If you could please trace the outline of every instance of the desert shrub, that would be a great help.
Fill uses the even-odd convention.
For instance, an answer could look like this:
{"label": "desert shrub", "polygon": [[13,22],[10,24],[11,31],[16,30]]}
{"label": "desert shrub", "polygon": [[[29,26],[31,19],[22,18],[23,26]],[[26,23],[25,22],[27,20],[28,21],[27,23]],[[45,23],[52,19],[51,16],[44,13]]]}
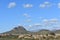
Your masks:
{"label": "desert shrub", "polygon": [[55,37],[55,33],[53,32],[51,32],[50,35],[54,35]]}

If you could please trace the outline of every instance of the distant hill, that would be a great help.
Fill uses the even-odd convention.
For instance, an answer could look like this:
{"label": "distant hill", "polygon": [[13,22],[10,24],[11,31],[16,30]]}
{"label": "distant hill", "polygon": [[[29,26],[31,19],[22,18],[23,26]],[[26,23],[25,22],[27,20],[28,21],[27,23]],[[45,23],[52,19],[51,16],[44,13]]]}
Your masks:
{"label": "distant hill", "polygon": [[14,28],[10,31],[2,33],[5,34],[48,34],[53,32],[54,33],[59,33],[60,35],[60,30],[54,30],[56,31],[52,30],[52,31],[45,29],[40,30],[36,32],[27,31],[23,26],[19,26]]}
{"label": "distant hill", "polygon": [[39,31],[38,30],[37,34],[48,34],[52,32],[52,31],[45,29],[43,29]]}
{"label": "distant hill", "polygon": [[60,34],[60,30],[55,30],[54,33]]}

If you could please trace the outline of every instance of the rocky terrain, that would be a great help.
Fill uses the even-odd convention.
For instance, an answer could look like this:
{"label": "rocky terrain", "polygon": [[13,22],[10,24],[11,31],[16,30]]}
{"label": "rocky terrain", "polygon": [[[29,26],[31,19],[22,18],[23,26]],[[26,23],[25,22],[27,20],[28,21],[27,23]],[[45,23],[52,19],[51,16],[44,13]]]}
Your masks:
{"label": "rocky terrain", "polygon": [[44,29],[37,31],[39,32],[35,32],[27,31],[23,26],[20,26],[16,27],[10,31],[6,32],[0,34],[0,40],[60,40],[60,30],[51,31],[49,30]]}

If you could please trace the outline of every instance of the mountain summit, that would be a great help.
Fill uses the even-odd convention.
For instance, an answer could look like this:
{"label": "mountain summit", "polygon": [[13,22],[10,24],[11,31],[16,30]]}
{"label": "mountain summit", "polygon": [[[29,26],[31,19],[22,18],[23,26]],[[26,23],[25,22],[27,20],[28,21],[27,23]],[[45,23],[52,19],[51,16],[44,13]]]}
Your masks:
{"label": "mountain summit", "polygon": [[22,26],[19,26],[14,28],[10,31],[4,33],[8,34],[24,34],[28,33],[26,29]]}

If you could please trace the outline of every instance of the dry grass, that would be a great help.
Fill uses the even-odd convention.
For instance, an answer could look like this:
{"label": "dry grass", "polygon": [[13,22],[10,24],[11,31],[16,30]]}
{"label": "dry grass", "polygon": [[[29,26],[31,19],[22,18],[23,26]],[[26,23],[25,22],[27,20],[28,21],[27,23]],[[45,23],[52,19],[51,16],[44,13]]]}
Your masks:
{"label": "dry grass", "polygon": [[46,36],[42,35],[42,36],[37,35],[37,36],[35,34],[35,37],[38,37],[36,38],[34,38],[31,34],[31,36],[29,35],[24,35],[23,37],[19,38],[18,37],[20,36],[6,36],[0,37],[0,40],[60,40],[60,36],[59,35],[57,36],[58,35],[52,36],[54,35]]}

